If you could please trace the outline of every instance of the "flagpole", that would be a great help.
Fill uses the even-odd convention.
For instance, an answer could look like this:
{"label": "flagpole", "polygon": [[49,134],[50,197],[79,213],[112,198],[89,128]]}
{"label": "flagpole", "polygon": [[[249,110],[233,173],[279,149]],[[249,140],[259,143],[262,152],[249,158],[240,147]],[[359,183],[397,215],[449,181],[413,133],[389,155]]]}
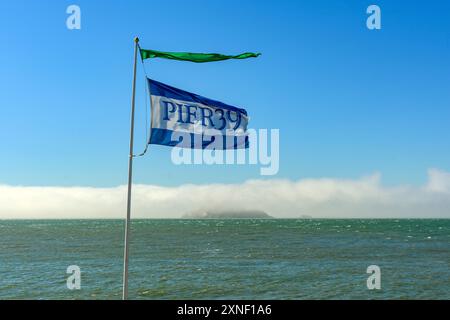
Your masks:
{"label": "flagpole", "polygon": [[134,53],[133,82],[132,87],[131,116],[130,133],[129,153],[128,176],[127,208],[127,213],[125,225],[124,261],[123,278],[123,288],[122,299],[125,300],[128,298],[128,279],[129,245],[130,226],[131,208],[131,200],[132,178],[133,153],[134,131],[135,98],[136,75],[137,58],[139,38],[137,36],[134,40],[135,44]]}

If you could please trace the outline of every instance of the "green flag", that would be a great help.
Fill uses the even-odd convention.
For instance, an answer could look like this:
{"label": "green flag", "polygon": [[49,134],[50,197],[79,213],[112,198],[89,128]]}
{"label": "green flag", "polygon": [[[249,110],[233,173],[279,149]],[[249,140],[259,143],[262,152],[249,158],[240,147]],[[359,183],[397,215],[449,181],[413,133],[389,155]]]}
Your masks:
{"label": "green flag", "polygon": [[219,61],[231,59],[244,59],[252,57],[257,58],[261,53],[244,53],[237,55],[227,55],[212,53],[198,53],[176,52],[164,52],[153,50],[140,49],[141,59],[156,58],[162,58],[175,60],[195,62],[198,63]]}

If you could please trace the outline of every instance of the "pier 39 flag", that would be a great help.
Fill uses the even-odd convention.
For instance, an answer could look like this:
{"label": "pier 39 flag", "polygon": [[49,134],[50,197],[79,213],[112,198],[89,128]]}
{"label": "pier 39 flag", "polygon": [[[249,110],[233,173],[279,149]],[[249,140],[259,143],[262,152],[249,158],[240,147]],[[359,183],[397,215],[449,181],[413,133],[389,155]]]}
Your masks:
{"label": "pier 39 flag", "polygon": [[149,143],[177,147],[199,149],[212,149],[219,150],[248,148],[249,144],[247,135],[248,115],[245,109],[239,108],[170,86],[147,78],[150,93],[151,105],[151,134]]}

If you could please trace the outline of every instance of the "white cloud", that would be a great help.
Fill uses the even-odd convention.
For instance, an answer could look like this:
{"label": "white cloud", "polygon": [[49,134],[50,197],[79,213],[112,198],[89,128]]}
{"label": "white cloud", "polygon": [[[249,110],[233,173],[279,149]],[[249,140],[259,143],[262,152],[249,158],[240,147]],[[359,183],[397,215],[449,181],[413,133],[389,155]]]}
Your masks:
{"label": "white cloud", "polygon": [[[325,179],[305,179],[297,181],[283,180],[252,180],[239,184],[184,185],[176,187],[165,187],[150,185],[133,185],[132,218],[177,218],[187,213],[198,211],[215,209],[220,210],[263,210],[275,217],[298,217],[304,214],[316,217],[331,217],[342,218],[359,217],[384,218],[419,217],[423,218],[432,217],[450,218],[450,173],[431,168],[428,173],[428,183],[422,187],[401,186],[393,187],[386,187],[381,184],[379,174],[354,180]],[[126,186],[109,188],[73,187],[36,187],[0,185],[0,219],[29,218],[124,218],[126,206]]]}
{"label": "white cloud", "polygon": [[431,191],[448,193],[450,189],[450,173],[441,171],[437,169],[429,169],[428,171],[429,181],[427,187],[428,190]]}

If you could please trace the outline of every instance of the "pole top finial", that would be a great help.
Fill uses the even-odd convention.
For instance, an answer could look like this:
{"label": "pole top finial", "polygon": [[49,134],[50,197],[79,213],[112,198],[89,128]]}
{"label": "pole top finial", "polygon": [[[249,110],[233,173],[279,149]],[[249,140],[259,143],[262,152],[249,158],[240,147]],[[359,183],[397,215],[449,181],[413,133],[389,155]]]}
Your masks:
{"label": "pole top finial", "polygon": [[137,37],[135,37],[134,40],[135,43],[138,43],[139,42],[139,38]]}

